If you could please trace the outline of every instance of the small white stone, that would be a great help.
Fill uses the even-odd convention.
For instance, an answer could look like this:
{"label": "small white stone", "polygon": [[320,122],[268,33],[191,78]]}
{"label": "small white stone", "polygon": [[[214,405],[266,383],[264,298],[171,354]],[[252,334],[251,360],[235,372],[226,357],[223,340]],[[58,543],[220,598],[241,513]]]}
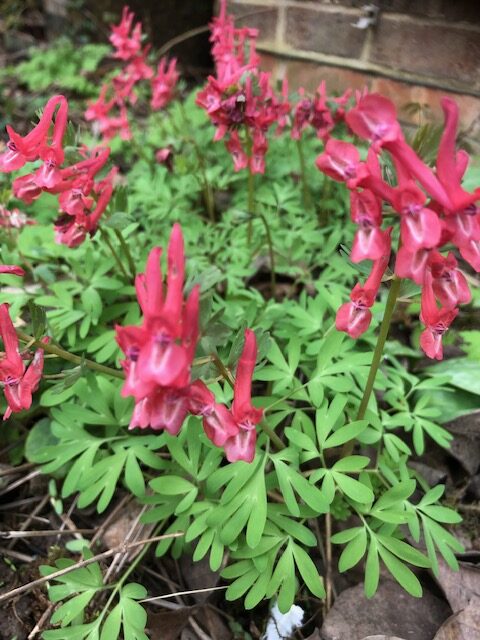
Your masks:
{"label": "small white stone", "polygon": [[288,640],[296,629],[301,626],[304,616],[304,612],[300,606],[293,605],[287,613],[283,614],[279,611],[277,604],[275,603],[271,610],[271,614],[267,625],[266,632],[264,636],[264,640]]}

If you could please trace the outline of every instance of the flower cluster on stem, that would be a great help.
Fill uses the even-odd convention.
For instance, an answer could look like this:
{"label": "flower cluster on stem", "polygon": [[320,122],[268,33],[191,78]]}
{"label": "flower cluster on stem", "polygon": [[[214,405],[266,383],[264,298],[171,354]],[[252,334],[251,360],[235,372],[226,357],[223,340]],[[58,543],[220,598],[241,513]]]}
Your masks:
{"label": "flower cluster on stem", "polygon": [[48,100],[38,124],[24,137],[17,134],[11,126],[7,125],[7,131],[10,138],[5,152],[0,155],[0,172],[11,172],[21,168],[27,163],[42,160],[41,165],[30,173],[17,178],[13,182],[13,192],[15,197],[30,205],[45,192],[57,195],[60,215],[55,223],[55,240],[72,248],[83,242],[88,234],[93,235],[97,228],[99,221],[111,198],[116,168],[112,169],[103,179],[96,180],[97,174],[104,168],[110,153],[108,148],[81,149],[82,160],[69,166],[63,166],[65,159],[63,143],[68,117],[68,102],[64,96],[58,95]]}
{"label": "flower cluster on stem", "polygon": [[[19,349],[19,341],[9,313],[9,306],[6,302],[0,305],[0,333],[5,351],[0,356],[0,383],[3,388],[4,395],[7,402],[7,408],[2,419],[7,420],[13,412],[14,413],[29,409],[32,403],[32,395],[39,385],[43,370],[43,349],[37,349],[33,356],[27,352],[21,353]],[[20,267],[13,265],[0,265],[0,273],[23,276],[25,272]],[[43,338],[42,342],[47,343],[49,338]],[[29,365],[25,366],[25,361],[29,361]]]}
{"label": "flower cluster on stem", "polygon": [[199,335],[199,287],[195,286],[184,301],[185,260],[183,238],[180,225],[174,224],[168,247],[166,287],[164,291],[160,261],[162,250],[159,246],[150,251],[145,272],[136,276],[136,291],[143,318],[141,326],[116,326],[116,339],[126,357],[122,362],[126,377],[121,395],[134,397],[136,403],[129,427],[164,429],[174,436],[178,433],[188,414],[202,416],[206,434],[216,446],[224,447],[228,460],[252,460],[255,454],[256,427],[263,414],[262,410],[254,408],[251,403],[251,382],[256,359],[256,340],[253,331],[246,330],[245,344],[237,369],[232,409],[216,402],[213,394],[202,381],[191,381],[191,369]]}
{"label": "flower cluster on stem", "polygon": [[148,64],[149,45],[142,48],[143,35],[141,22],[133,24],[135,16],[128,6],[124,6],[120,23],[111,27],[110,41],[115,50],[112,56],[123,63],[122,69],[107,83],[102,86],[98,99],[90,104],[85,113],[85,118],[93,123],[94,131],[100,135],[105,143],[118,135],[124,140],[130,140],[132,136],[128,116],[128,105],[135,105],[138,99],[135,89],[140,82],[149,80],[151,84],[151,109],[156,110],[163,109],[173,98],[179,76],[176,66],[176,58],[171,59],[168,63],[166,58],[161,59],[156,70]]}
{"label": "flower cluster on stem", "polygon": [[215,75],[208,78],[206,86],[197,96],[197,104],[203,108],[216,128],[214,140],[225,139],[225,144],[232,157],[236,171],[247,168],[253,174],[265,172],[265,155],[268,149],[267,131],[276,123],[281,127],[285,125],[286,117],[290,110],[288,99],[288,86],[284,81],[281,97],[272,88],[270,74],[258,70],[259,58],[256,52],[256,40],[258,33],[257,29],[235,27],[233,16],[227,14],[226,0],[220,0],[220,14],[213,19],[211,26],[212,55],[215,63]]}
{"label": "flower cluster on stem", "polygon": [[[429,358],[443,359],[442,337],[458,313],[458,305],[468,303],[471,297],[466,279],[458,267],[457,259],[451,250],[446,256],[439,251],[454,247],[476,272],[480,271],[480,211],[476,204],[480,199],[480,188],[470,194],[460,185],[469,161],[465,151],[456,149],[456,134],[458,122],[458,105],[448,97],[442,100],[445,122],[440,142],[434,171],[416,154],[403,135],[393,103],[382,95],[358,94],[356,104],[344,116],[350,131],[370,143],[366,160],[362,161],[358,150],[352,143],[329,139],[324,152],[317,159],[318,168],[335,180],[344,182],[351,191],[351,218],[358,226],[351,253],[351,261],[373,260],[374,267],[390,253],[390,230],[383,230],[382,204],[387,203],[399,218],[399,248],[396,254],[394,271],[397,278],[408,278],[422,287],[420,320],[425,327],[420,340],[421,347]],[[337,315],[337,327],[356,338],[368,328],[370,316],[368,312],[378,289],[366,286],[361,289],[357,284],[351,295],[351,302],[341,307]],[[383,179],[379,156],[388,151],[396,172],[396,186],[392,186]]]}

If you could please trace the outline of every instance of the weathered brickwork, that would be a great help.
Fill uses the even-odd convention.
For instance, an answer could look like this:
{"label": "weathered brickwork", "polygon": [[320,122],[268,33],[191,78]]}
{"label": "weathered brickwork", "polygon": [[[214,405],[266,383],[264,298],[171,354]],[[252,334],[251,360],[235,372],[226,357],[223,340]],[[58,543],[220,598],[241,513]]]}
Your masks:
{"label": "weathered brickwork", "polygon": [[[417,94],[427,103],[431,94],[435,110],[438,104],[438,97],[447,91],[468,97],[468,118],[471,122],[480,116],[480,8],[477,0],[230,0],[229,5],[240,21],[260,29],[259,50],[263,53],[265,63],[281,77],[286,68],[293,87],[306,82],[302,78],[317,78],[331,76],[331,80],[338,90],[345,88],[344,81],[354,86],[381,85],[384,91],[389,86],[408,102]],[[354,26],[364,15],[365,4],[374,4],[379,8],[376,23],[365,30]]]}

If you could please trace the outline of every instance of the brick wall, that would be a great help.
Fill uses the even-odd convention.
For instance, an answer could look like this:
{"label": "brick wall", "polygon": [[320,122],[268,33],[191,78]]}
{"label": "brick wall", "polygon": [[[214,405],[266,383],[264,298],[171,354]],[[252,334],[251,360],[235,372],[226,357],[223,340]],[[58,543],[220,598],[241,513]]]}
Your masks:
{"label": "brick wall", "polygon": [[348,86],[360,87],[367,85],[390,96],[399,104],[410,102],[428,102],[435,112],[439,111],[439,99],[447,91],[455,94],[460,99],[464,126],[473,128],[480,135],[480,4],[478,0],[370,0],[379,10],[375,24],[365,29],[353,27],[365,14],[364,7],[368,0],[229,0],[229,9],[236,15],[238,23],[258,27],[260,31],[259,49],[264,57],[264,65],[270,67],[279,78],[286,73],[293,87],[303,85],[313,90],[321,78],[326,78],[329,90],[342,90]]}

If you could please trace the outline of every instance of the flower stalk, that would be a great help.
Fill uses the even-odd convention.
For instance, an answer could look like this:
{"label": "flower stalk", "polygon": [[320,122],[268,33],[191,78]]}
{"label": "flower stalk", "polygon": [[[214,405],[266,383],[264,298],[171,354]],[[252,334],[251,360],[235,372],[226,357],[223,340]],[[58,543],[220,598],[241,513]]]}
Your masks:
{"label": "flower stalk", "polygon": [[300,138],[296,141],[299,158],[300,166],[300,171],[302,186],[302,196],[303,204],[306,210],[310,210],[312,207],[312,198],[308,183],[306,172],[306,165],[304,151],[303,147],[302,138]]}
{"label": "flower stalk", "polygon": [[100,234],[105,243],[108,247],[119,269],[126,280],[129,281],[131,277],[126,270],[122,260],[113,245],[111,241],[107,231],[101,227],[99,227]]}
{"label": "flower stalk", "polygon": [[380,328],[365,389],[358,411],[356,420],[360,420],[364,418],[371,394],[372,393],[375,380],[382,357],[385,344],[388,334],[397,299],[400,291],[401,283],[401,279],[394,275],[387,299],[384,316]]}
{"label": "flower stalk", "polygon": [[[402,280],[394,275],[386,303],[385,311],[380,328],[367,380],[362,399],[357,412],[356,420],[360,420],[364,418],[373,389],[376,377],[382,357],[385,344],[388,334],[393,314],[399,294]],[[342,452],[342,457],[346,457],[352,454],[354,444],[352,440],[344,444]]]}
{"label": "flower stalk", "polygon": [[75,364],[84,366],[94,371],[115,377],[120,379],[124,378],[123,372],[71,353],[53,344],[40,341],[18,329],[15,330],[19,339],[31,346],[42,349],[46,353],[51,354]]}

